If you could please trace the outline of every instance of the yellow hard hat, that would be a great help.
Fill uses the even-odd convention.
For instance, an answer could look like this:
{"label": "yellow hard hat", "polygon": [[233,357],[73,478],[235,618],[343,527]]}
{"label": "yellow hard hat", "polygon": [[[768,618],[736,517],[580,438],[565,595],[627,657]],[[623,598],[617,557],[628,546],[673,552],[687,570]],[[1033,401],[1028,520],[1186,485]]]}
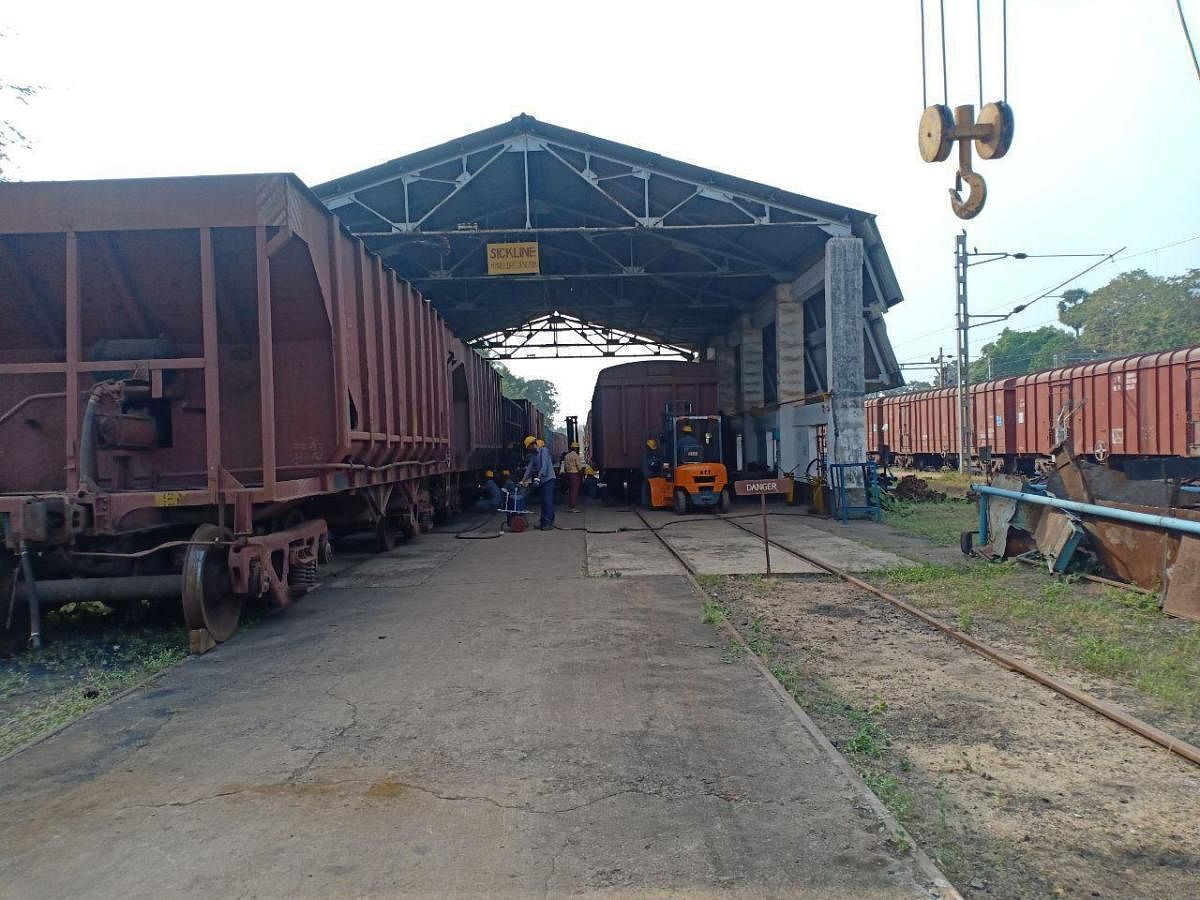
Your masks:
{"label": "yellow hard hat", "polygon": [[501,472],[502,476],[509,476],[512,472],[508,469],[503,469]]}
{"label": "yellow hard hat", "polygon": [[494,477],[494,471],[489,469],[484,472],[484,478],[490,479]]}
{"label": "yellow hard hat", "polygon": [[681,429],[683,433],[692,433],[693,429],[692,425],[688,422],[684,422]]}
{"label": "yellow hard hat", "polygon": [[531,435],[525,437],[523,443],[525,448],[527,449],[534,445],[538,441],[535,437]]}
{"label": "yellow hard hat", "polygon": [[647,448],[652,450],[657,449],[658,444],[657,440],[651,438],[646,441]]}
{"label": "yellow hard hat", "polygon": [[570,447],[570,449],[575,450],[576,450],[580,449],[580,446],[578,442],[571,442]]}

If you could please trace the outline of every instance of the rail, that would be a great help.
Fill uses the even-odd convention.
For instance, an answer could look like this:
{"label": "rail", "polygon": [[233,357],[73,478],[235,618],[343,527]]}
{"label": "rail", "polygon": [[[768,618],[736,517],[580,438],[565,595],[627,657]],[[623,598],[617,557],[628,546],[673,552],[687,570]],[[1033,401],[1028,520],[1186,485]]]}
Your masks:
{"label": "rail", "polygon": [[[1016,672],[1093,711],[1196,765],[1200,765],[1200,748],[1133,716],[1089,693],[1076,688],[990,646],[966,633],[954,628],[897,596],[843,570],[839,569],[795,548],[771,539],[772,545],[880,598],[932,627],[1003,668]],[[695,569],[656,529],[652,529],[661,543],[694,578]],[[721,520],[758,537],[757,533],[731,518],[717,516]],[[650,524],[639,511],[635,511],[645,524]]]}

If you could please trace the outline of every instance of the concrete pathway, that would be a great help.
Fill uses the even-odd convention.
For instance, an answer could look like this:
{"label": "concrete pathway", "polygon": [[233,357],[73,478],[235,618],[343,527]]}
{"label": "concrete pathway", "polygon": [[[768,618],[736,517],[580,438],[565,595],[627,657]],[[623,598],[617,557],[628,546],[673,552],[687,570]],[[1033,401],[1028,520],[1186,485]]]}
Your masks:
{"label": "concrete pathway", "polygon": [[863,802],[860,786],[835,768],[747,660],[727,656],[725,638],[700,620],[700,602],[681,576],[588,577],[582,532],[529,533],[476,542],[432,534],[350,569],[292,608],[0,765],[0,883],[9,897],[224,897],[549,896],[597,892],[688,896],[927,897],[908,856],[898,856]]}

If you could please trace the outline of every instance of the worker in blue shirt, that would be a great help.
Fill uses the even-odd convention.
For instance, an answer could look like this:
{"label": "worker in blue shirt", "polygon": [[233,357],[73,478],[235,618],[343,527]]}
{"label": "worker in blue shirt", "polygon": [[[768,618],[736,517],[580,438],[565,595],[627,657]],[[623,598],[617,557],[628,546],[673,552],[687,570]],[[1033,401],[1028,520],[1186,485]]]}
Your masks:
{"label": "worker in blue shirt", "polygon": [[536,480],[541,500],[541,507],[539,527],[543,530],[553,529],[555,516],[554,501],[556,485],[556,475],[551,454],[548,448],[531,435],[524,438],[524,448],[531,453],[521,484],[526,485]]}
{"label": "worker in blue shirt", "polygon": [[495,511],[503,508],[504,502],[501,487],[496,483],[493,470],[486,470],[484,474],[484,481],[482,487],[483,496],[475,503],[475,509],[480,512]]}

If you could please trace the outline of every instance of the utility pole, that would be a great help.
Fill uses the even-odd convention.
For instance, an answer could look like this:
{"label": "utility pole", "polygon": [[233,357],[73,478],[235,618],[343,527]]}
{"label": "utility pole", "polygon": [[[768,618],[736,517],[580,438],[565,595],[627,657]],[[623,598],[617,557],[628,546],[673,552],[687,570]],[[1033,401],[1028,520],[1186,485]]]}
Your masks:
{"label": "utility pole", "polygon": [[[1053,292],[1081,277],[1114,257],[1126,248],[1106,254],[1078,254],[1072,253],[1032,254],[1024,252],[983,252],[976,250],[968,252],[965,228],[955,239],[957,369],[958,383],[960,445],[959,471],[968,472],[973,446],[973,426],[970,384],[968,335],[970,328],[1002,322],[1023,311],[1030,305],[1045,297],[1056,296]],[[994,314],[990,313],[970,315],[968,307],[967,270],[970,265],[979,265],[1004,259],[1061,258],[1068,257],[1102,257],[1099,261],[1032,300],[1015,306],[1008,313]],[[988,363],[988,378],[992,377],[991,359]],[[971,319],[981,320],[972,325]],[[971,257],[980,257],[972,263]]]}
{"label": "utility pole", "polygon": [[967,277],[968,259],[966,233],[964,228],[955,239],[956,301],[957,365],[959,399],[959,471],[965,473],[969,470],[971,451],[971,423],[968,330],[970,326]]}

